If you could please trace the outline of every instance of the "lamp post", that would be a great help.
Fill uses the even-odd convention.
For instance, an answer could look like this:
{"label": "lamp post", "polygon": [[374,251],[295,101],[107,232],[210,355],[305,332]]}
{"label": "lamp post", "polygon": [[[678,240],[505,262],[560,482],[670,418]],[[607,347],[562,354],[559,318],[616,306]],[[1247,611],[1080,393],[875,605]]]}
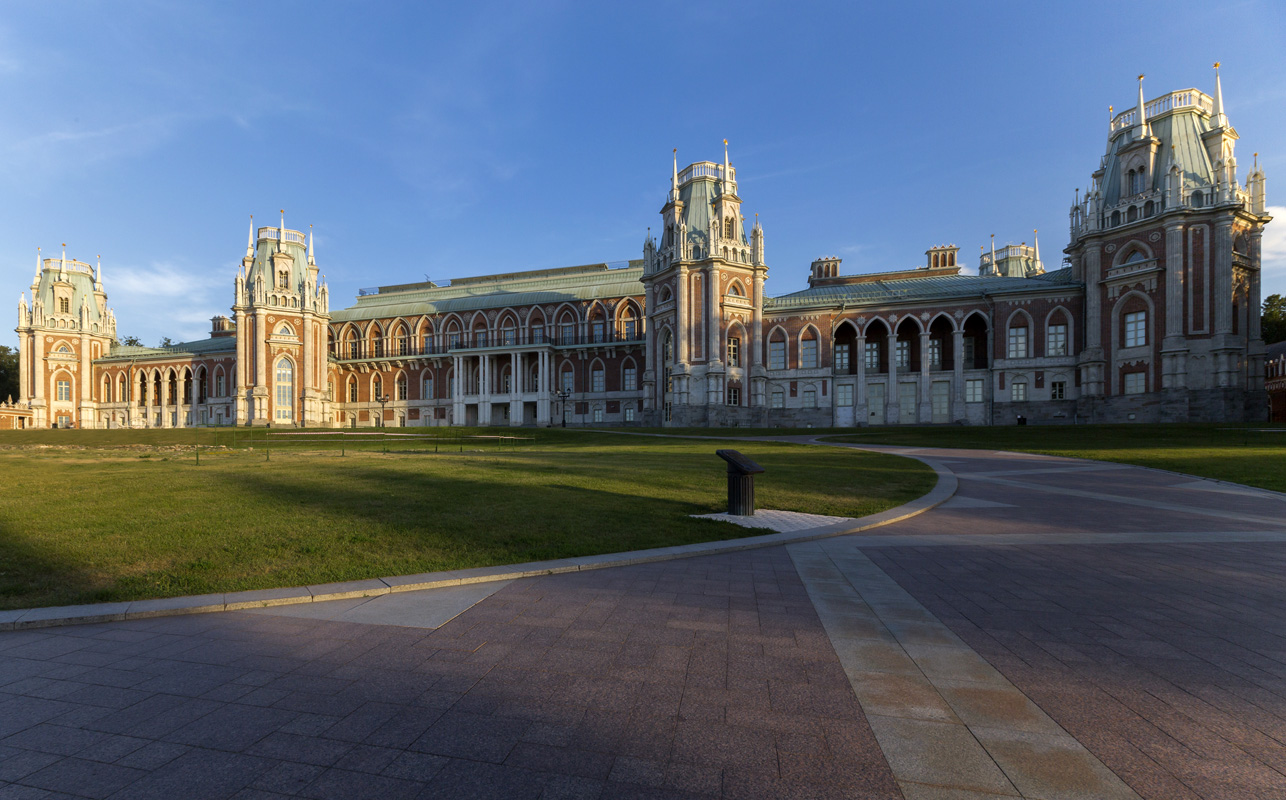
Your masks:
{"label": "lamp post", "polygon": [[381,403],[381,414],[378,421],[379,423],[379,427],[384,427],[384,420],[385,408],[390,399],[389,395],[386,393],[382,396],[378,396],[374,399]]}
{"label": "lamp post", "polygon": [[562,427],[566,428],[567,418],[566,400],[570,397],[570,392],[565,389],[559,389],[556,394],[560,401],[560,411],[562,418]]}

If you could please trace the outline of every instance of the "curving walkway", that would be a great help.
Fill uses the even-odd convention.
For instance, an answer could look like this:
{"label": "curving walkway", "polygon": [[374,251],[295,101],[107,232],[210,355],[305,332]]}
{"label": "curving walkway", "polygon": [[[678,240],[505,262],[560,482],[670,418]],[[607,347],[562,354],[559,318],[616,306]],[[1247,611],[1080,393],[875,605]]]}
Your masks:
{"label": "curving walkway", "polygon": [[0,633],[0,797],[381,797],[569,797],[1130,798],[1286,797],[1286,525],[1284,496],[1137,467],[986,451],[883,448],[931,460],[956,473],[956,496],[923,514],[855,535],[659,562],[329,603]]}

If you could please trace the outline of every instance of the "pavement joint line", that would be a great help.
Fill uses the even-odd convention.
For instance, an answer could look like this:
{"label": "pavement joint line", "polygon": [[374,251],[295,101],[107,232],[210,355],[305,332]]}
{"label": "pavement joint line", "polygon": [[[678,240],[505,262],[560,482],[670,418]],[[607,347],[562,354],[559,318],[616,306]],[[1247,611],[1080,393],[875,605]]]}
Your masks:
{"label": "pavement joint line", "polygon": [[[956,473],[931,458],[908,455],[935,470],[937,482],[928,493],[900,506],[868,516],[799,531],[704,542],[685,545],[502,566],[484,567],[370,579],[331,584],[110,603],[0,611],[0,631],[110,622],[151,617],[207,613],[361,597],[529,577],[535,577],[744,551],[861,533],[918,516],[951,498],[959,487]],[[715,437],[673,437],[678,438],[719,438]]]}
{"label": "pavement joint line", "polygon": [[1040,484],[995,477],[977,477],[969,473],[964,477],[984,482],[1023,489],[1136,506],[1183,514],[1195,514],[1239,521],[1273,525],[1281,522],[1280,518],[1265,517],[1171,503],[1151,501],[1111,494],[1099,491],[1094,492],[1044,484]]}
{"label": "pavement joint line", "polygon": [[[1138,800],[1138,795],[1103,763],[863,553],[863,540],[836,539],[786,547],[897,782],[926,783],[959,791],[1042,798],[1067,796],[1064,774],[1067,759],[1078,761],[1080,781],[1092,780],[1094,787],[1079,785],[1074,789],[1103,800]],[[865,611],[833,605],[840,579],[848,585],[848,593]],[[863,628],[855,622],[880,626]]]}

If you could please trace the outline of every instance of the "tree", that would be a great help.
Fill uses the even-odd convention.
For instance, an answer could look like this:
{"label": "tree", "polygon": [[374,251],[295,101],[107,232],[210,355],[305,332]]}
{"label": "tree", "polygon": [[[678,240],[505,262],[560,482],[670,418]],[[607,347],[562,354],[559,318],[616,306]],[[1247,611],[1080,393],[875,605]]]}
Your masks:
{"label": "tree", "polygon": [[1272,344],[1277,342],[1286,341],[1286,297],[1280,294],[1273,294],[1264,299],[1261,318],[1262,334],[1265,343]]}
{"label": "tree", "polygon": [[163,337],[158,346],[158,347],[163,348],[171,347],[174,343],[170,337],[166,336],[167,337]]}
{"label": "tree", "polygon": [[132,336],[128,336],[120,339],[120,344],[127,346],[143,346],[141,341],[138,337]]}
{"label": "tree", "polygon": [[19,354],[17,350],[6,346],[0,346],[0,402],[5,402],[11,397],[16,400],[20,400],[20,377]]}

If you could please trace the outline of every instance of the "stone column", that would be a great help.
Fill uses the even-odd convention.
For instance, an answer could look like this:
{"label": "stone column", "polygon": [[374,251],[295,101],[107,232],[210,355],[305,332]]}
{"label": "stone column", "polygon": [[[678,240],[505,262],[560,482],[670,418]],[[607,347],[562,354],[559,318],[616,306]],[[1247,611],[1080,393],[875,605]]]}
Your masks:
{"label": "stone column", "polygon": [[248,419],[245,396],[246,392],[248,361],[248,354],[247,337],[249,333],[247,326],[247,317],[243,310],[237,309],[235,313],[236,335],[236,360],[235,369],[229,379],[235,382],[235,388],[230,392],[234,395],[235,418],[236,424],[245,424]]}
{"label": "stone column", "polygon": [[42,331],[37,330],[33,337],[33,355],[31,362],[33,369],[32,381],[34,390],[33,395],[36,401],[43,401],[45,396],[46,373],[44,359],[44,336]]}
{"label": "stone column", "polygon": [[886,403],[886,424],[900,424],[899,384],[897,378],[897,336],[895,331],[889,334],[887,338],[887,347],[888,381]]}
{"label": "stone column", "polygon": [[964,387],[963,331],[958,329],[953,331],[952,351],[953,357],[953,381],[952,404],[950,417],[954,421],[963,420],[965,416]]}
{"label": "stone column", "polygon": [[708,337],[707,362],[710,366],[718,368],[723,360],[723,355],[721,347],[722,335],[722,318],[719,301],[720,281],[716,270],[711,269],[708,274],[708,301],[706,319]]}
{"label": "stone column", "polygon": [[1225,214],[1214,223],[1212,298],[1214,304],[1213,349],[1216,368],[1216,385],[1222,388],[1235,386],[1232,355],[1235,345],[1232,334],[1232,217]]}
{"label": "stone column", "polygon": [[1098,283],[1101,277],[1100,254],[1100,244],[1094,243],[1087,246],[1084,253],[1085,267],[1085,302],[1086,306],[1085,323],[1086,327],[1085,338],[1086,345],[1080,363],[1082,374],[1082,394],[1088,396],[1101,396],[1104,392],[1103,372],[1104,364],[1104,353],[1102,341],[1101,308],[1101,289]]}
{"label": "stone column", "polygon": [[[310,345],[310,338],[314,333],[310,311],[305,310],[302,317],[300,335],[301,342],[300,367],[301,375],[297,395],[291,402],[298,402],[298,415],[296,419],[297,424],[303,428],[309,420],[310,404],[309,400],[313,393],[315,386],[313,365],[310,357],[313,349]],[[302,299],[305,307],[307,303],[306,294]]]}
{"label": "stone column", "polygon": [[1186,386],[1187,344],[1183,336],[1184,304],[1184,287],[1185,283],[1184,264],[1183,227],[1180,222],[1168,223],[1165,230],[1166,261],[1165,266],[1165,331],[1161,349],[1162,373],[1162,388],[1182,389]]}
{"label": "stone column", "polygon": [[865,425],[870,420],[867,395],[865,353],[866,340],[864,335],[856,336],[855,345],[856,373],[857,379],[855,403],[855,422],[859,425]]}
{"label": "stone column", "polygon": [[932,420],[931,384],[929,351],[930,335],[929,331],[921,331],[920,336],[920,354],[919,399],[917,413],[918,422],[928,422]]}
{"label": "stone column", "polygon": [[688,304],[688,267],[680,265],[677,273],[675,299],[676,304],[675,345],[675,358],[676,364],[686,364],[688,360],[688,327],[689,323]]}
{"label": "stone column", "polygon": [[31,372],[34,362],[32,342],[32,337],[30,333],[22,332],[19,339],[20,349],[20,383],[19,402],[26,402],[31,396]]}

